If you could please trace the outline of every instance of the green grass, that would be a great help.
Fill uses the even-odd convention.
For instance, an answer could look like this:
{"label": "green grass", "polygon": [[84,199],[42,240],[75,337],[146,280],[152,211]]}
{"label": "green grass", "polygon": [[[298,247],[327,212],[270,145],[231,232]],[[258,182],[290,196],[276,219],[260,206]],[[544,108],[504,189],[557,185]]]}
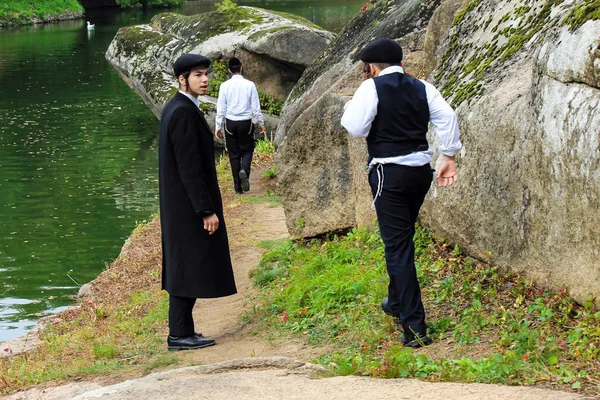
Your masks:
{"label": "green grass", "polygon": [[30,23],[33,17],[44,18],[48,15],[53,16],[57,16],[69,12],[79,12],[83,11],[83,7],[79,4],[77,0],[2,0],[0,3],[0,23],[8,25],[17,25]]}
{"label": "green grass", "polygon": [[378,233],[356,228],[345,236],[331,236],[325,240],[315,240],[305,243],[290,241],[274,244],[251,274],[255,284],[261,291],[246,319],[260,322],[261,333],[274,337],[297,335],[316,345],[325,345],[332,349],[317,361],[331,368],[334,374],[352,374],[395,378],[408,377],[439,381],[483,382],[516,385],[552,384],[559,388],[580,390],[600,394],[600,313],[594,307],[592,298],[584,305],[578,305],[563,291],[555,292],[514,275],[503,274],[497,268],[465,257],[460,250],[435,241],[424,229],[419,228],[415,239],[417,268],[427,312],[429,333],[435,340],[433,346],[415,351],[399,346],[400,330],[380,310],[380,300],[386,295],[387,281],[382,243]]}
{"label": "green grass", "polygon": [[41,343],[36,349],[24,354],[0,360],[0,393],[9,393],[16,389],[54,380],[60,380],[87,375],[113,374],[119,371],[126,371],[142,363],[145,372],[177,362],[174,358],[165,356],[164,336],[160,333],[164,328],[164,322],[167,318],[168,306],[168,297],[164,292],[156,290],[152,292],[132,292],[124,304],[96,308],[95,304],[83,304],[83,311],[73,320],[63,324],[50,325],[44,330]]}

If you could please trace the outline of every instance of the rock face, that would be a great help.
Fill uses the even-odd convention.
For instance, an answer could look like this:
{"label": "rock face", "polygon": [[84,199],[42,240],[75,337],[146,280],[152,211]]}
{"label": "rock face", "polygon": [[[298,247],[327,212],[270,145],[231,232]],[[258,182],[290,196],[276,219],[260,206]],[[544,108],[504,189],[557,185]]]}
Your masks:
{"label": "rock face", "polygon": [[344,104],[348,101],[362,80],[361,67],[358,57],[362,48],[374,38],[381,37],[400,38],[405,54],[405,67],[414,75],[424,75],[425,41],[427,22],[440,1],[425,2],[418,0],[398,0],[379,2],[362,13],[349,23],[322,56],[306,70],[286,101],[274,141],[279,145],[277,167],[280,190],[289,232],[296,236],[312,236],[361,224],[371,224],[376,216],[370,208],[371,196],[368,186],[366,170],[367,163],[366,142],[352,139],[340,124]]}
{"label": "rock face", "polygon": [[[553,288],[567,287],[580,302],[590,296],[600,297],[600,141],[600,21],[585,21],[597,5],[591,1],[541,0],[522,4],[515,0],[397,1],[379,2],[352,21],[313,66],[307,69],[285,104],[276,137],[280,147],[277,167],[289,231],[296,236],[310,236],[372,222],[375,217],[369,209],[371,196],[366,177],[366,144],[350,137],[339,124],[343,106],[361,82],[358,53],[368,41],[382,36],[397,39],[405,49],[405,69],[412,75],[432,81],[458,112],[464,149],[458,156],[460,183],[448,190],[433,187],[422,209],[421,220],[434,234],[460,246],[472,255],[490,257],[498,265],[509,267]],[[432,134],[429,140],[435,150],[437,138]]]}
{"label": "rock face", "polygon": [[[232,7],[226,10],[191,16],[168,13],[160,14],[154,17],[149,25],[134,26],[120,29],[107,50],[106,57],[132,89],[138,93],[153,112],[159,116],[164,105],[173,95],[177,89],[172,67],[175,60],[183,53],[199,53],[213,60],[235,56],[241,59],[244,65],[244,73],[247,78],[254,81],[260,89],[278,99],[284,100],[303,72],[326,47],[334,35],[317,27],[304,19],[283,13],[276,13],[250,7]],[[200,101],[210,123],[214,123],[214,114],[217,99],[204,95]]]}

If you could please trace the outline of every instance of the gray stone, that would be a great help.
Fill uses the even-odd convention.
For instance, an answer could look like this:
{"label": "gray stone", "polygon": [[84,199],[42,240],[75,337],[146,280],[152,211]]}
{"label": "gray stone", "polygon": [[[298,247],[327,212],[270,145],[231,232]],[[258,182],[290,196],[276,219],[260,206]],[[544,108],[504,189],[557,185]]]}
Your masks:
{"label": "gray stone", "polygon": [[[277,99],[284,100],[307,66],[311,64],[323,51],[334,36],[331,32],[320,29],[304,19],[250,7],[235,7],[226,11],[217,11],[191,16],[168,13],[160,14],[154,17],[150,24],[121,28],[109,46],[106,57],[123,79],[145,102],[158,118],[164,105],[177,92],[177,83],[172,71],[173,62],[183,53],[200,53],[214,60],[236,56],[244,63],[244,75],[255,83],[261,90]],[[213,125],[217,99],[201,95],[200,100],[209,124]],[[275,130],[278,118],[267,118],[266,130]]]}
{"label": "gray stone", "polygon": [[87,283],[83,285],[79,289],[77,297],[79,301],[80,300],[81,300],[87,297],[88,297],[92,294],[92,290],[93,288],[92,283]]}

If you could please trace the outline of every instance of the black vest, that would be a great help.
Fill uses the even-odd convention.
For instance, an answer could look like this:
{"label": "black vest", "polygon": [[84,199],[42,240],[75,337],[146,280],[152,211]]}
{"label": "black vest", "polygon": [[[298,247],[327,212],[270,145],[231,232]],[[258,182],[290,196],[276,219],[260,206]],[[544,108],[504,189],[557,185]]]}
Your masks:
{"label": "black vest", "polygon": [[367,140],[369,156],[377,158],[401,156],[418,151],[424,151],[428,149],[427,134],[429,118],[429,110],[426,93],[425,85],[417,79],[408,76],[402,73],[391,73],[374,78],[378,99],[377,114],[372,124]]}

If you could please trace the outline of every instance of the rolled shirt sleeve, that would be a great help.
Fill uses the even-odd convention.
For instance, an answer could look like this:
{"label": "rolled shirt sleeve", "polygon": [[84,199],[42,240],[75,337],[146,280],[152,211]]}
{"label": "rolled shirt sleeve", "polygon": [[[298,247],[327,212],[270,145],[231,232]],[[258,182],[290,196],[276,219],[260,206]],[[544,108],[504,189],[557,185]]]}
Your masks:
{"label": "rolled shirt sleeve", "polygon": [[254,119],[261,125],[264,125],[264,118],[261,111],[260,103],[258,93],[255,85],[253,84],[252,83],[251,94],[251,110],[253,118]]}
{"label": "rolled shirt sleeve", "polygon": [[351,100],[346,103],[341,121],[342,126],[347,130],[349,134],[356,138],[363,137],[367,137],[371,128],[372,122],[377,114],[378,98],[376,88],[373,79],[368,79],[361,83],[361,84],[354,94]]}

